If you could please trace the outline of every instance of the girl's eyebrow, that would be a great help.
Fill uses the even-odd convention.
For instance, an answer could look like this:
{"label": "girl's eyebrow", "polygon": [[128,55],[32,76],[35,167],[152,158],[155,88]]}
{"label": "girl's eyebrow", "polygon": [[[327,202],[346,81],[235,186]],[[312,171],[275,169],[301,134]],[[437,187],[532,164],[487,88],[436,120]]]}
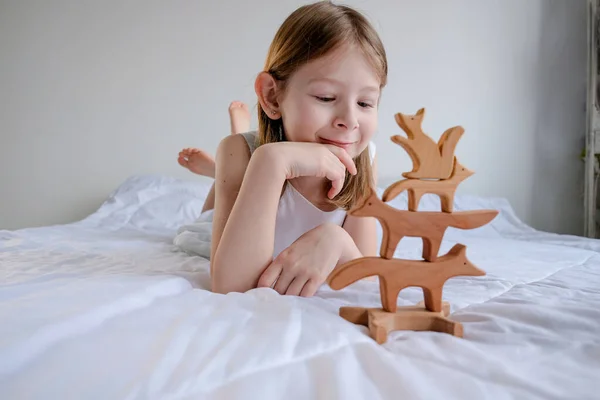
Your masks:
{"label": "girl's eyebrow", "polygon": [[[324,82],[333,84],[339,86],[343,86],[343,83],[341,81],[331,78],[324,77],[321,77],[317,78],[313,78],[308,81],[308,85],[314,84],[315,83]],[[379,93],[380,89],[379,87],[370,85],[369,85],[362,87],[360,91],[363,92],[370,92]]]}

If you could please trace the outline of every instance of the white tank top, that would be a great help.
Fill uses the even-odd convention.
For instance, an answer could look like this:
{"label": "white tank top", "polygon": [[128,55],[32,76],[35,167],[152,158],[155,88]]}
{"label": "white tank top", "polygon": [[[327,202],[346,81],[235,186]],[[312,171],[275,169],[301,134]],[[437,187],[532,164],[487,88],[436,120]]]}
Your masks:
{"label": "white tank top", "polygon": [[[324,223],[329,222],[337,225],[342,226],[346,217],[346,211],[342,209],[327,212],[321,210],[315,206],[300,193],[291,185],[291,184],[287,184],[279,202],[276,219],[274,250],[273,258],[277,257],[279,253],[288,247],[305,233]],[[256,131],[242,134],[247,142],[252,154],[258,145],[258,139]],[[375,153],[375,146],[371,141],[368,145],[372,163]]]}

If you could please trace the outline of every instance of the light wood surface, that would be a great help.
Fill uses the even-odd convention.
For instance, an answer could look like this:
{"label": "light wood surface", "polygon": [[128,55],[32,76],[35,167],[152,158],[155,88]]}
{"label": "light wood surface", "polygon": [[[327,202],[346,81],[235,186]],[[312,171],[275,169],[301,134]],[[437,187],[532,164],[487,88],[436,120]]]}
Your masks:
{"label": "light wood surface", "polygon": [[[341,307],[339,315],[351,323],[363,325],[368,327],[370,336],[378,343],[381,344],[386,343],[389,332],[401,330],[422,331],[434,331],[446,333],[459,337],[463,337],[463,328],[461,324],[450,320],[446,317],[449,314],[441,312],[436,313],[417,306],[411,306],[409,307],[401,307],[395,312],[391,313],[379,308]],[[448,309],[449,305],[445,302],[444,309]]]}

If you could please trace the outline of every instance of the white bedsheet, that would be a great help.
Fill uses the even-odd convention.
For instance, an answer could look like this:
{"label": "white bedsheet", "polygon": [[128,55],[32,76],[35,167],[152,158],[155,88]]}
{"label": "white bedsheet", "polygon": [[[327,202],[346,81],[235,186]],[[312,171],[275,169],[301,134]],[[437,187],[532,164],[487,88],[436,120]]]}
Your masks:
{"label": "white bedsheet", "polygon": [[[465,337],[461,339],[434,332],[393,332],[385,345],[378,345],[367,336],[366,329],[346,322],[337,315],[340,305],[376,306],[380,303],[377,282],[360,282],[338,292],[325,286],[311,299],[282,296],[270,289],[255,289],[243,294],[218,295],[208,292],[208,261],[173,250],[172,239],[178,227],[197,218],[209,186],[164,177],[144,176],[130,178],[117,189],[100,209],[85,220],[69,225],[0,232],[0,399],[197,399],[201,398],[302,399],[585,399],[600,398],[591,388],[600,375],[600,241],[538,232],[518,220],[505,200],[457,196],[456,209],[494,208],[502,211],[492,224],[473,231],[448,230],[442,252],[458,242],[467,244],[467,256],[488,275],[451,279],[444,288],[444,299],[452,304],[452,318],[464,324]],[[395,255],[399,257],[419,257],[421,241],[409,238],[402,241]],[[404,305],[422,301],[422,291],[411,288],[402,291],[397,303]],[[424,197],[423,209],[435,209],[439,203],[435,197]],[[396,207],[405,207],[405,196],[393,201]]]}

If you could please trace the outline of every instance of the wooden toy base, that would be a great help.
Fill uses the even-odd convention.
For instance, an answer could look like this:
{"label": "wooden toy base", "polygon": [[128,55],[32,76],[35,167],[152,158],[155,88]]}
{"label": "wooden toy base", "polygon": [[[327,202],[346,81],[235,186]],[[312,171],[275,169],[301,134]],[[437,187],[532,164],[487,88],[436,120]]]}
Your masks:
{"label": "wooden toy base", "polygon": [[397,311],[393,313],[385,311],[381,308],[343,307],[340,308],[339,315],[351,323],[363,325],[368,327],[371,337],[379,344],[385,343],[389,332],[400,330],[427,331],[433,331],[447,333],[457,337],[463,337],[463,328],[461,324],[450,320],[446,318],[449,313],[450,308],[448,302],[443,302],[442,311],[438,313],[429,311],[422,306],[418,306],[399,307]]}

